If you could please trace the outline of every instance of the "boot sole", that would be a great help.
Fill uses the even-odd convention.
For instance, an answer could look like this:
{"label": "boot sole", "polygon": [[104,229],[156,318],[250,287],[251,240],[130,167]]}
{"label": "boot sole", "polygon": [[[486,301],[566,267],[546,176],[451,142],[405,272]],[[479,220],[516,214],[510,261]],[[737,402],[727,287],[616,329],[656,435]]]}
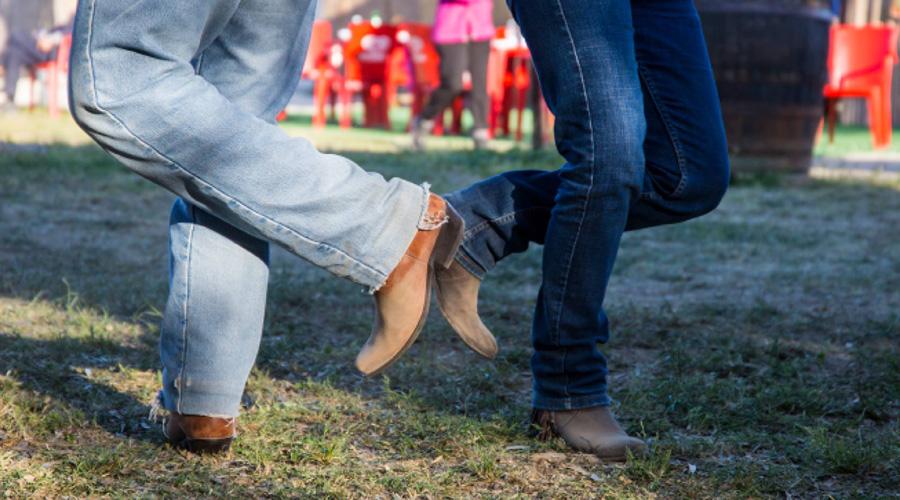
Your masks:
{"label": "boot sole", "polygon": [[412,334],[402,348],[385,364],[372,372],[364,375],[369,379],[376,377],[399,360],[415,342],[424,326],[429,312],[434,280],[434,269],[436,264],[445,270],[451,265],[457,250],[462,241],[465,230],[465,224],[462,218],[447,201],[446,210],[449,219],[446,225],[441,230],[429,259],[427,272],[425,302],[421,316]]}
{"label": "boot sole", "polygon": [[205,439],[194,439],[186,438],[179,443],[178,446],[192,453],[199,454],[215,454],[225,452],[229,450],[234,438]]}

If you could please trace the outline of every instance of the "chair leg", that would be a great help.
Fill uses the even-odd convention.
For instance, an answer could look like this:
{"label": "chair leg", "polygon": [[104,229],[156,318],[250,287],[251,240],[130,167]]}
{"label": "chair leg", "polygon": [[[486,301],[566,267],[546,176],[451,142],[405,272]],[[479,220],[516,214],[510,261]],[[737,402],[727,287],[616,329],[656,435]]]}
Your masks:
{"label": "chair leg", "polygon": [[879,110],[881,115],[880,123],[881,131],[881,142],[885,148],[886,147],[890,146],[892,141],[892,113],[890,95],[890,90],[882,91],[882,102]]}
{"label": "chair leg", "polygon": [[329,85],[323,71],[315,80],[314,93],[314,105],[315,109],[312,122],[313,127],[322,128],[326,125],[326,114],[325,109],[328,98],[328,91]]}
{"label": "chair leg", "polygon": [[352,108],[353,93],[346,88],[346,84],[344,81],[341,85],[340,94],[341,105],[342,109],[341,111],[340,128],[350,128],[352,124]]}
{"label": "chair leg", "polygon": [[48,105],[49,115],[51,119],[58,119],[61,114],[58,101],[58,93],[59,71],[57,67],[48,68],[48,82],[47,86],[48,96]]}
{"label": "chair leg", "polygon": [[523,140],[523,121],[524,111],[526,107],[526,100],[527,92],[530,86],[529,75],[527,67],[528,62],[522,58],[516,58],[516,68],[514,72],[515,77],[514,82],[514,86],[517,90],[516,94],[517,100],[516,106],[517,110],[516,135],[516,142]]}
{"label": "chair leg", "polygon": [[464,108],[464,100],[462,96],[459,96],[454,99],[452,106],[452,116],[451,133],[454,135],[462,135],[462,115]]}
{"label": "chair leg", "polygon": [[36,71],[32,68],[30,75],[31,79],[30,86],[30,99],[29,112],[33,112],[35,104],[35,93],[36,75]]}
{"label": "chair leg", "polygon": [[877,150],[886,148],[890,142],[889,135],[885,137],[883,121],[884,121],[883,108],[883,98],[879,89],[875,89],[868,97],[868,110],[869,114],[870,130],[872,137],[873,148]]}
{"label": "chair leg", "polygon": [[825,115],[828,127],[829,144],[834,144],[834,139],[836,124],[836,107],[837,99],[831,98],[825,98]]}

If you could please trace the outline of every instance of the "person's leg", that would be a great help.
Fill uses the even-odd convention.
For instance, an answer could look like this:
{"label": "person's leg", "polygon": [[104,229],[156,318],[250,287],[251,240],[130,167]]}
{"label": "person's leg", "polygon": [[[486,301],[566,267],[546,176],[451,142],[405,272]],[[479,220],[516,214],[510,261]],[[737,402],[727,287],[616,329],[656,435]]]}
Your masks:
{"label": "person's leg", "polygon": [[[160,333],[160,353],[163,370],[159,404],[171,413],[167,433],[169,438],[193,451],[218,451],[227,447],[234,435],[234,425],[245,384],[256,357],[263,325],[268,277],[268,244],[179,199],[173,207],[170,219],[169,293]],[[208,417],[204,432],[199,434],[183,428],[186,415]],[[221,446],[202,448],[214,436],[228,441],[213,441]],[[225,431],[220,435],[209,435],[210,430]],[[218,422],[219,426],[210,425],[209,421]]]}
{"label": "person's leg", "polygon": [[[221,417],[237,417],[244,385],[256,358],[263,325],[268,274],[269,244],[238,229],[183,200],[178,200],[173,208],[170,223],[170,290],[161,333],[160,350],[164,369],[162,403],[169,411],[182,414]],[[242,111],[271,123],[293,94],[294,82],[287,63],[274,59],[251,60],[270,45],[310,33],[314,10],[293,13],[300,16],[295,23],[282,23],[274,11],[266,18],[268,0],[244,0],[220,34],[194,61],[196,73]]]}
{"label": "person's leg", "polygon": [[[634,0],[632,4],[636,53],[641,79],[647,134],[643,147],[646,160],[646,167],[641,195],[629,209],[626,231],[682,222],[706,214],[717,206],[727,189],[729,174],[727,150],[719,102],[698,16],[690,0],[670,1]],[[480,279],[506,256],[526,250],[531,242],[542,244],[561,180],[559,171],[522,170],[503,173],[446,196],[467,222],[466,236],[457,259],[471,272]]]}
{"label": "person's leg", "polygon": [[[427,209],[427,190],[399,179],[387,181],[379,175],[366,172],[345,158],[319,153],[307,139],[290,137],[271,121],[263,121],[229,100],[195,70],[195,64],[203,71],[205,52],[224,31],[242,2],[235,0],[200,2],[145,0],[124,4],[111,0],[87,0],[80,2],[74,31],[70,81],[73,116],[93,138],[129,168],[179,195],[191,205],[213,215],[255,237],[274,242],[320,267],[374,289],[383,285],[415,236]],[[288,88],[298,80],[308,34],[298,35],[315,4],[308,0],[278,0],[260,7],[244,19],[246,26],[281,26],[274,32],[291,35],[248,40],[247,55],[238,59],[234,84],[251,93],[256,82],[241,77],[241,71],[255,72],[251,68],[286,68],[269,76]]]}
{"label": "person's leg", "polygon": [[469,92],[470,109],[474,119],[473,138],[476,143],[476,148],[482,148],[486,146],[489,138],[488,121],[488,114],[489,100],[487,90],[487,70],[491,47],[491,42],[489,41],[473,42],[468,44],[469,50],[469,70],[471,74],[471,88]]}
{"label": "person's leg", "polygon": [[0,61],[5,69],[4,84],[4,92],[7,96],[9,102],[13,102],[17,85],[22,69],[40,63],[50,61],[50,54],[42,52],[37,49],[35,38],[27,32],[17,31],[9,35],[7,46]]}
{"label": "person's leg", "polygon": [[606,360],[596,346],[608,339],[608,323],[602,304],[631,204],[639,195],[644,173],[643,143],[646,125],[643,116],[643,102],[635,57],[630,3],[626,0],[544,2],[536,0],[518,0],[509,4],[528,44],[550,109],[556,116],[557,147],[567,162],[559,171],[560,182],[547,226],[542,267],[543,279],[535,312],[532,335],[533,346],[532,369],[535,377],[533,407],[546,410],[570,410],[609,404],[606,389]]}
{"label": "person's leg", "polygon": [[[366,351],[373,371],[386,368],[414,340],[427,313],[427,292],[431,283],[428,266],[446,266],[463,223],[451,208],[420,186],[367,173],[345,158],[321,154],[305,139],[288,137],[273,121],[297,84],[316,4],[308,0],[253,1],[225,0],[198,3],[142,1],[125,6],[111,0],[89,0],[80,2],[73,39],[70,97],[76,121],[102,146],[129,168],[181,196],[184,207],[176,206],[173,222],[173,294],[187,294],[169,303],[172,321],[161,347],[167,372],[165,405],[202,415],[233,415],[256,348],[264,294],[258,291],[237,309],[248,314],[239,324],[216,317],[235,303],[239,291],[219,288],[204,280],[224,278],[214,285],[245,286],[246,281],[265,289],[265,240],[275,242],[324,269],[370,287],[375,294],[377,319],[371,336],[382,341]],[[217,275],[204,265],[216,262],[202,256],[217,245],[229,247],[220,253],[239,268]],[[240,354],[223,345],[226,335],[242,336]],[[236,359],[239,367],[225,379],[206,384]],[[190,321],[210,322],[206,327],[193,330]],[[187,336],[190,344],[178,344],[178,331]],[[197,257],[203,264],[177,262]],[[216,300],[221,293],[229,294],[228,300]]]}
{"label": "person's leg", "polygon": [[436,48],[440,57],[439,65],[440,83],[439,87],[431,94],[420,115],[420,120],[431,121],[453,103],[454,99],[463,91],[462,75],[467,66],[468,53],[467,44],[462,43],[456,44],[436,44]]}
{"label": "person's leg", "polygon": [[[626,225],[627,231],[681,221],[704,214],[714,208],[722,198],[728,182],[728,164],[720,111],[697,15],[690,1],[664,2],[637,0],[633,4],[636,51],[648,130],[643,147],[646,159],[646,172],[640,197],[633,201]],[[448,196],[449,200],[460,208],[469,228],[457,259],[471,274],[471,280],[480,279],[504,256],[527,249],[528,243],[550,241],[546,231],[555,213],[559,191],[565,182],[563,172],[517,171],[500,175]],[[558,429],[571,424],[566,432],[580,436],[591,429],[582,422],[589,421],[591,427],[604,429],[604,433],[623,435],[610,414],[592,408],[590,418],[585,420],[575,412],[567,412],[554,424]]]}
{"label": "person's leg", "polygon": [[489,100],[487,92],[487,74],[488,64],[491,48],[491,41],[483,41],[469,43],[469,70],[472,76],[472,82],[469,94],[471,110],[474,120],[474,127],[477,129],[486,129],[488,126],[488,108]]}

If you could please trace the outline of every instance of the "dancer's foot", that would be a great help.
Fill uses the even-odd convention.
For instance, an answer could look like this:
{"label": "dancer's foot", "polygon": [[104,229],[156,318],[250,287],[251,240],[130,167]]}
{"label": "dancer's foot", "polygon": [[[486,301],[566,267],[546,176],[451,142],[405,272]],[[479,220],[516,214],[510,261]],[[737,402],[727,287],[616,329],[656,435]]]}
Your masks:
{"label": "dancer's foot", "polygon": [[576,410],[556,411],[534,409],[532,415],[532,424],[538,426],[539,440],[548,440],[555,436],[561,437],[569,446],[578,451],[594,454],[605,461],[625,461],[629,451],[634,456],[644,456],[647,451],[645,443],[639,439],[628,436],[616,421],[608,406],[598,406]]}
{"label": "dancer's foot", "polygon": [[477,353],[488,359],[493,359],[499,350],[495,338],[481,320],[478,314],[477,303],[479,289],[481,281],[467,270],[455,260],[448,269],[435,269],[435,292],[438,304],[443,315],[453,329],[468,346]]}
{"label": "dancer's foot", "polygon": [[434,120],[427,120],[416,117],[413,122],[411,132],[413,147],[418,151],[424,151],[425,147],[425,139],[432,131],[435,124]]}
{"label": "dancer's foot", "polygon": [[236,418],[223,418],[193,415],[185,415],[172,412],[165,430],[166,437],[176,445],[191,452],[199,454],[213,454],[227,451],[236,436]]}
{"label": "dancer's foot", "polygon": [[435,268],[447,268],[452,262],[461,241],[464,230],[464,221],[447,202],[433,193],[429,198],[428,217],[433,227],[427,230],[419,230],[397,267],[392,271],[384,285],[374,295],[376,306],[376,319],[370,337],[356,358],[356,367],[368,377],[374,377],[397,361],[415,341],[423,327],[428,313]]}
{"label": "dancer's foot", "polygon": [[482,128],[473,130],[472,135],[475,150],[483,150],[488,149],[490,141],[490,132],[487,128]]}
{"label": "dancer's foot", "polygon": [[14,103],[8,100],[4,100],[0,105],[0,114],[8,115],[12,115],[17,114],[18,110]]}

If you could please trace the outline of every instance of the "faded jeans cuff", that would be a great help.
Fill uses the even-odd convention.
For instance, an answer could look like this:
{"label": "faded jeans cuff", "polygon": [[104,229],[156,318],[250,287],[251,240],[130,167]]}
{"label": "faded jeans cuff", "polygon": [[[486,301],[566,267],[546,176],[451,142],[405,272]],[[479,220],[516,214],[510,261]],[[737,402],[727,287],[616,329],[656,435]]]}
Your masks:
{"label": "faded jeans cuff", "polygon": [[487,273],[486,269],[469,256],[462,245],[456,255],[455,259],[461,266],[478,279],[483,281]]}
{"label": "faded jeans cuff", "polygon": [[573,398],[550,398],[544,397],[536,393],[533,394],[532,406],[537,409],[556,411],[574,410],[593,407],[610,405],[610,400],[605,391],[605,386],[602,393],[596,396]]}
{"label": "faded jeans cuff", "polygon": [[398,265],[406,251],[413,241],[419,230],[430,230],[440,226],[442,223],[436,224],[428,215],[429,202],[431,192],[429,183],[424,183],[417,187],[421,189],[421,198],[419,204],[420,209],[419,214],[416,220],[416,231],[413,231],[409,239],[403,247],[390,271],[381,277],[376,285],[368,287],[365,291],[371,295],[378,291],[386,282],[394,268]]}

